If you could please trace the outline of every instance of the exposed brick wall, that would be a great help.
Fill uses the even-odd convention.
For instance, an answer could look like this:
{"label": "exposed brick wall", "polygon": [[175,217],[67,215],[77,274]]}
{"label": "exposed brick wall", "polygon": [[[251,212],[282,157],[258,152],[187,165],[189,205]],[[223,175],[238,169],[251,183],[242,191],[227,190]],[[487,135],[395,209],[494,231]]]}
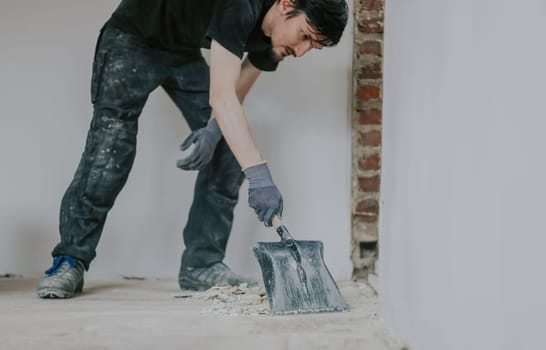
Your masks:
{"label": "exposed brick wall", "polygon": [[366,277],[369,272],[374,270],[374,266],[377,256],[379,202],[380,171],[381,163],[382,84],[383,68],[383,38],[384,0],[354,0],[354,13],[355,17],[354,30],[353,65],[354,89],[352,131],[352,231],[353,247],[352,256],[355,277]]}

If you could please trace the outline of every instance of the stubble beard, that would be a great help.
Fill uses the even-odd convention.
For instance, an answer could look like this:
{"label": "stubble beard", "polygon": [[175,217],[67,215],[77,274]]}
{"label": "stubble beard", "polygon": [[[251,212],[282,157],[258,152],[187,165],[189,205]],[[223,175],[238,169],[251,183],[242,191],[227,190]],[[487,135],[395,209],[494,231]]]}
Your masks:
{"label": "stubble beard", "polygon": [[273,48],[271,50],[271,55],[273,59],[275,62],[279,62],[283,60],[285,58],[280,54]]}

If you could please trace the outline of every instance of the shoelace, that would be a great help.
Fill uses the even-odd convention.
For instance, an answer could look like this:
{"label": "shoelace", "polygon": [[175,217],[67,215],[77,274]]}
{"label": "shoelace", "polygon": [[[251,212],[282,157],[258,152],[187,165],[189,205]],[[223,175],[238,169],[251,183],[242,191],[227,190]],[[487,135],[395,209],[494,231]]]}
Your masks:
{"label": "shoelace", "polygon": [[70,256],[58,256],[54,258],[53,265],[47,270],[45,272],[46,275],[51,275],[56,273],[61,266],[64,261],[65,261],[72,267],[76,267],[77,263],[75,259]]}

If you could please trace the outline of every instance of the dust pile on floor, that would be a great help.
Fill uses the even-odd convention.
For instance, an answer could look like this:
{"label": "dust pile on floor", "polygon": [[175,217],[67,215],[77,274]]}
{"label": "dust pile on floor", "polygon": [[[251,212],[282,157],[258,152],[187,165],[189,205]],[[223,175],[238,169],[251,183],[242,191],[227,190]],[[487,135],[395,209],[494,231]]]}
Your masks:
{"label": "dust pile on floor", "polygon": [[[208,290],[201,292],[186,291],[173,297],[189,302],[205,302],[206,306],[202,310],[203,313],[212,313],[224,315],[270,315],[270,305],[265,290],[263,286],[255,286],[249,287],[246,283],[239,286],[217,285]],[[377,296],[375,291],[367,283],[356,281],[340,281],[339,286],[351,309],[356,307],[364,301],[369,305],[377,305]],[[371,311],[368,316],[370,320],[378,318],[376,311]]]}
{"label": "dust pile on floor", "polygon": [[213,303],[207,306],[203,311],[213,313],[225,315],[269,315],[270,311],[268,299],[264,288],[260,286],[250,287],[246,284],[242,284],[239,286],[217,285],[206,291],[200,292],[187,292],[181,295],[176,295],[175,298],[180,298],[184,300],[194,300],[209,301]]}

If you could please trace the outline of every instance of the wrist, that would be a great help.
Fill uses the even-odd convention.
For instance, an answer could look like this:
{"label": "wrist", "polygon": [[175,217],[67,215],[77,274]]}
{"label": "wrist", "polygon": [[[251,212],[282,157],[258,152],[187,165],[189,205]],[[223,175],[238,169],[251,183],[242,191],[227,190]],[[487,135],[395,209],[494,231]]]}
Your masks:
{"label": "wrist", "polygon": [[274,186],[271,174],[266,162],[265,161],[257,164],[242,170],[246,177],[249,182],[249,189],[261,188],[262,187]]}
{"label": "wrist", "polygon": [[216,142],[218,142],[222,137],[222,133],[216,118],[211,118],[207,124],[205,128],[210,132]]}
{"label": "wrist", "polygon": [[253,164],[242,168],[242,171],[245,172],[249,169],[255,167],[259,165],[265,164],[268,162],[264,160],[261,160],[261,161],[254,163]]}

